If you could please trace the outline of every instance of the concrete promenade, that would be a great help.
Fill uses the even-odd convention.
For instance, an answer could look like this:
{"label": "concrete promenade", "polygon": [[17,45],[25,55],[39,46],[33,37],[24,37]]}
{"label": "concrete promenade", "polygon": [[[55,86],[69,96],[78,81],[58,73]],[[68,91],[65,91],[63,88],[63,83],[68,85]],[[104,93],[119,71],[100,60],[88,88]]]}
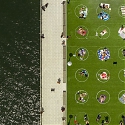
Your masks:
{"label": "concrete promenade", "polygon": [[[42,82],[41,89],[41,93],[42,95],[41,100],[42,106],[44,109],[44,111],[41,116],[41,121],[42,125],[64,125],[66,124],[65,119],[63,122],[62,117],[66,116],[66,111],[62,112],[61,109],[62,106],[66,106],[64,102],[64,92],[62,91],[66,91],[66,83],[63,82],[63,77],[64,79],[63,72],[63,48],[62,41],[65,40],[66,40],[66,38],[62,38],[60,37],[62,32],[63,32],[63,7],[62,0],[42,0],[42,5],[44,5],[47,3],[49,3],[47,9],[46,7],[45,11],[41,10],[42,12],[42,27],[41,31],[44,35],[45,38],[41,38],[41,47],[42,45],[41,52],[41,63],[42,67],[41,76],[42,77],[41,84]],[[61,81],[59,85],[57,82],[60,77]]]}

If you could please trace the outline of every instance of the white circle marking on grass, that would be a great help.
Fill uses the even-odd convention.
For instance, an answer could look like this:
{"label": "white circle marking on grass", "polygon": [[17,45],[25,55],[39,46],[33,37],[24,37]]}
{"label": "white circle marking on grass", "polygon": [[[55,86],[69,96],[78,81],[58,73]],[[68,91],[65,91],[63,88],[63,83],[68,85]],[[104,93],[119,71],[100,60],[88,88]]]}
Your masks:
{"label": "white circle marking on grass", "polygon": [[87,93],[88,97],[86,101],[82,103],[81,101],[81,103],[77,101],[76,96],[76,95],[78,91],[75,93],[75,97],[76,103],[83,104],[84,104],[88,101],[89,97],[88,93],[84,90],[78,90],[81,91],[85,91],[83,92]]}
{"label": "white circle marking on grass", "polygon": [[88,55],[85,59],[81,60],[77,58],[79,57],[75,56],[78,60],[83,61],[84,61],[88,58],[89,54],[89,52],[86,48],[82,47],[78,48],[75,52],[75,55],[77,53],[78,49],[82,48],[86,50],[87,50]]}
{"label": "white circle marking on grass", "polygon": [[119,98],[121,97],[119,97],[122,92],[125,92],[125,90],[121,90],[118,95],[118,98],[119,102],[123,104],[124,103],[120,102]]}
{"label": "white circle marking on grass", "polygon": [[76,76],[77,71],[80,70],[86,70],[88,72],[86,69],[82,68],[80,69],[78,69],[75,73],[75,77],[78,82],[84,82],[88,79],[89,75],[89,72],[88,74],[88,78],[87,76],[86,80],[82,81],[78,80]]}
{"label": "white circle marking on grass", "polygon": [[[110,100],[110,96],[109,92],[108,92],[105,90],[100,90],[96,95],[96,100],[99,102],[97,103],[103,104],[107,104]],[[101,92],[104,91],[109,95],[109,100],[108,101],[104,103],[100,103],[97,99],[97,97],[100,92]]]}
{"label": "white circle marking on grass", "polygon": [[[122,16],[120,13],[120,7],[118,9],[118,13],[120,17],[125,18],[125,16]],[[125,6],[124,4],[120,6],[124,6]]]}
{"label": "white circle marking on grass", "polygon": [[122,112],[120,115],[119,113],[118,120],[121,120],[119,119],[120,117],[121,116],[124,114],[125,116],[125,112]]}
{"label": "white circle marking on grass", "polygon": [[121,71],[125,70],[125,69],[121,69],[118,74],[118,77],[120,81],[125,83],[125,81],[122,80],[119,75]]}
{"label": "white circle marking on grass", "polygon": [[[88,7],[82,4],[81,4],[79,5],[78,5],[75,7],[74,12],[77,18],[78,17],[78,18],[80,17],[76,15],[78,14],[76,14],[76,9],[78,6],[82,6],[87,8]],[[88,12],[89,12],[89,11],[88,10]],[[88,15],[88,14],[87,13],[87,15]]]}
{"label": "white circle marking on grass", "polygon": [[[111,120],[111,115],[110,117],[109,113],[105,112],[101,112],[97,114],[106,113],[110,118],[110,120],[108,124],[106,125],[110,124]],[[97,123],[100,125],[99,122]]]}
{"label": "white circle marking on grass", "polygon": [[[121,60],[125,60],[125,59],[122,59],[119,55],[119,51],[123,48],[122,46],[118,51],[118,56]],[[124,47],[125,48],[125,45]]]}

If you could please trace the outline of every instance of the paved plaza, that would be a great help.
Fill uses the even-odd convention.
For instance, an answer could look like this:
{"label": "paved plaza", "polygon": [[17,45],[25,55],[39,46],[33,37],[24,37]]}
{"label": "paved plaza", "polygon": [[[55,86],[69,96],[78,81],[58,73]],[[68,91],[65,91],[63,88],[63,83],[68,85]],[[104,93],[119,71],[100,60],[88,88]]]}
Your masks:
{"label": "paved plaza", "polygon": [[[64,62],[63,57],[64,45],[62,45],[62,41],[65,40],[66,42],[66,38],[61,38],[61,34],[63,31],[63,7],[62,0],[43,0],[42,2],[42,6],[48,3],[47,9],[46,7],[45,11],[41,9],[42,13],[42,31],[41,31],[45,38],[41,38],[41,47],[42,45],[41,51],[42,59],[41,57],[42,73],[42,81],[41,79],[42,86],[41,84],[42,90],[41,88],[42,94],[41,101],[44,111],[42,114],[41,119],[42,125],[65,125],[66,121],[61,118],[66,116],[66,80],[64,80],[64,75],[63,77],[64,71]],[[61,111],[61,107],[63,106],[65,107],[65,111],[63,112]],[[61,83],[57,83],[58,79],[62,80],[59,82]]]}

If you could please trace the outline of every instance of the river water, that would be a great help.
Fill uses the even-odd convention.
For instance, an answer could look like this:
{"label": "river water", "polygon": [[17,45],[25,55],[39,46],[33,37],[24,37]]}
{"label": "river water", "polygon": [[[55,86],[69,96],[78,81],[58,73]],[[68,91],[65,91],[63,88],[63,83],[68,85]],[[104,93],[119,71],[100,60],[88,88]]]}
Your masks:
{"label": "river water", "polygon": [[0,125],[39,125],[40,117],[40,33],[40,1],[32,0],[1,0],[0,3]]}

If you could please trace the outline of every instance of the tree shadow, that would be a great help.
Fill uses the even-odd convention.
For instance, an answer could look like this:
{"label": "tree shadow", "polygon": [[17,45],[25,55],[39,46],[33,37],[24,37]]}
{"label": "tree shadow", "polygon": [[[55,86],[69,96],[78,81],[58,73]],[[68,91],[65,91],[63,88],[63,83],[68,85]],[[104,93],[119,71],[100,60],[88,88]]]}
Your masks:
{"label": "tree shadow", "polygon": [[70,60],[73,55],[73,53],[69,53],[69,60],[67,61],[71,61]]}
{"label": "tree shadow", "polygon": [[70,125],[70,122],[73,117],[73,115],[69,115],[69,120],[67,125]]}

